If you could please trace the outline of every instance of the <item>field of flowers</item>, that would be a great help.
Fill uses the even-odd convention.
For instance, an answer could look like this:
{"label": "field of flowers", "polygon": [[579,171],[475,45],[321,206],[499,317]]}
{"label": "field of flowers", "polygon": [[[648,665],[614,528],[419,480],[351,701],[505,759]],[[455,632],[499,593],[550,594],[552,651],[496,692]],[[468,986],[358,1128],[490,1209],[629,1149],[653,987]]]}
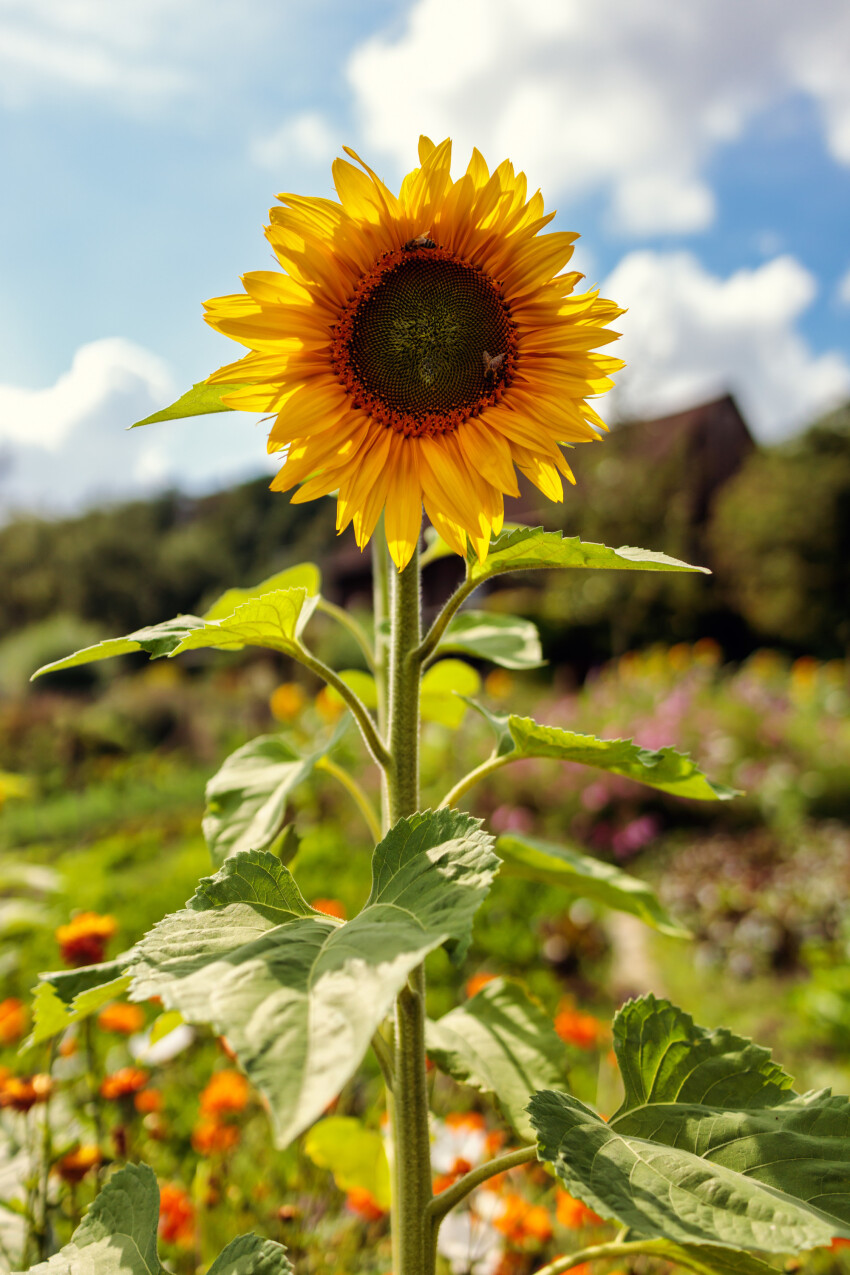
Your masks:
{"label": "field of flowers", "polygon": [[[180,907],[210,866],[200,827],[204,782],[228,752],[258,732],[278,730],[299,744],[338,728],[343,706],[270,662],[221,661],[185,672],[165,663],[117,676],[96,693],[62,685],[0,702],[0,967],[8,994],[0,1003],[0,1270],[17,1270],[66,1242],[111,1166],[139,1159],[153,1166],[161,1189],[160,1252],[177,1275],[203,1268],[234,1234],[252,1230],[285,1243],[298,1271],[387,1272],[389,1181],[377,1071],[354,1080],[301,1142],[282,1152],[271,1151],[264,1106],[235,1064],[227,1040],[190,1027],[155,1003],[131,1004],[115,984],[55,1037],[44,1028],[55,1008],[31,995],[39,970],[86,967],[126,949],[166,912]],[[779,1047],[802,1087],[850,1083],[850,934],[843,905],[850,888],[850,673],[846,662],[789,661],[767,650],[732,668],[712,641],[629,653],[573,687],[564,671],[549,686],[499,670],[485,677],[478,696],[492,714],[501,712],[509,694],[540,721],[653,747],[671,742],[692,752],[711,777],[743,791],[736,801],[706,807],[590,769],[528,760],[480,786],[473,808],[501,833],[515,832],[575,845],[648,880],[693,940],[671,939],[570,897],[564,889],[500,876],[478,918],[475,943],[459,970],[440,951],[429,958],[429,1010],[435,1017],[511,975],[522,975],[559,1034],[572,1092],[608,1112],[619,1102],[610,1038],[611,993],[679,992],[700,1023],[724,1022]],[[536,1163],[491,1179],[448,1218],[439,1236],[443,1269],[459,1275],[521,1275],[614,1230],[559,1188]],[[331,763],[292,795],[287,852],[295,846],[299,881],[312,906],[336,916],[353,915],[368,894],[369,828]],[[475,1093],[433,1070],[433,1160],[440,1192],[515,1137]],[[488,725],[463,706],[426,727],[423,758],[424,805],[437,795],[451,749],[486,756]],[[827,1249],[805,1259],[808,1270],[827,1271],[841,1258]],[[335,756],[356,755],[349,731]]]}

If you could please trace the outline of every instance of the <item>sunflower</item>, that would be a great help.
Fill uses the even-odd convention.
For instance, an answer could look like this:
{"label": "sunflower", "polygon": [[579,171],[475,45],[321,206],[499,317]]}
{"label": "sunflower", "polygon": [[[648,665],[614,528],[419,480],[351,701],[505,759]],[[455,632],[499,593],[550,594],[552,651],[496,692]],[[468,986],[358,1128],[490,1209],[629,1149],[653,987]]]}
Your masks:
{"label": "sunflower", "polygon": [[619,335],[605,326],[622,311],[595,291],[573,292],[582,275],[562,272],[572,256],[575,233],[540,233],[551,220],[539,191],[527,200],[527,179],[506,160],[491,174],[477,149],[459,181],[450,176],[451,144],[420,138],[420,166],[406,176],[396,197],[348,147],[345,152],[362,167],[336,160],[332,172],[339,201],[281,194],[266,234],[285,272],[253,272],[243,276],[244,292],[206,302],[206,319],[215,329],[248,347],[251,353],[213,373],[208,383],[234,385],[221,399],[230,408],[275,414],[267,449],[287,453],[272,488],[283,492],[297,486],[294,503],[337,492],[337,531],[352,523],[359,547],[366,545],[383,510],[389,550],[399,570],[409,562],[420,533],[422,507],[441,537],[462,556],[469,541],[482,561],[504,518],[504,495],[518,496],[517,469],[553,501],[563,500],[562,477],[575,481],[560,447],[594,439],[607,427],[586,399],[608,390],[622,361],[593,352]]}

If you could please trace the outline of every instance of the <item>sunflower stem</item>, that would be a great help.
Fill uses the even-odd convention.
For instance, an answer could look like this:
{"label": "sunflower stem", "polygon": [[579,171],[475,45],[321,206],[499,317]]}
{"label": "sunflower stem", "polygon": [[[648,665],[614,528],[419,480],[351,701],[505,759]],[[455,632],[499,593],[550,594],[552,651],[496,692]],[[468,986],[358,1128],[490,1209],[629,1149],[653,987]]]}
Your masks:
{"label": "sunflower stem", "polygon": [[449,597],[431,625],[415,654],[421,667],[426,667],[435,658],[438,645],[451,620],[463,603],[483,581],[469,579],[469,570],[467,566],[467,578]]}
{"label": "sunflower stem", "polygon": [[506,755],[493,755],[468,773],[452,787],[439,804],[439,808],[453,808],[464,794],[477,783],[496,771],[516,758],[510,754]]}
{"label": "sunflower stem", "polygon": [[[434,1275],[435,1254],[431,1228],[425,1218],[432,1195],[425,1047],[425,966],[416,969],[397,998],[395,1012],[392,1112],[394,1160],[393,1223],[393,1270],[396,1275]],[[417,811],[419,804],[419,691],[421,664],[417,656],[420,639],[420,574],[418,546],[405,570],[393,574],[391,648],[389,679],[389,726],[388,811],[390,824]]]}

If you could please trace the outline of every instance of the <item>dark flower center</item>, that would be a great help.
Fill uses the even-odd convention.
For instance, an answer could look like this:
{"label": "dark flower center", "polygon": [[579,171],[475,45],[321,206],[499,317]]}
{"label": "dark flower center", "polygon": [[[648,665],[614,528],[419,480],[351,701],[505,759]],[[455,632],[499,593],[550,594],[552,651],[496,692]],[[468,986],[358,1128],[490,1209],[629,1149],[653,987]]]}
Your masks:
{"label": "dark flower center", "polygon": [[447,432],[500,398],[513,373],[516,355],[515,325],[494,281],[481,270],[439,248],[411,246],[383,258],[361,282],[336,327],[333,345],[334,368],[358,405],[386,425],[409,436]]}

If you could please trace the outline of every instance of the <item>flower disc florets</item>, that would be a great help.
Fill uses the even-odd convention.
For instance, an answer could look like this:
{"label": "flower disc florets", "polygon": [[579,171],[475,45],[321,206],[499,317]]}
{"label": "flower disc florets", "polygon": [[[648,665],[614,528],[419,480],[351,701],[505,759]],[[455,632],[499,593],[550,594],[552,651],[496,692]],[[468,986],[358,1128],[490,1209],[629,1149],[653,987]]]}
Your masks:
{"label": "flower disc florets", "polygon": [[362,548],[383,511],[389,549],[399,569],[408,563],[420,535],[422,507],[445,542],[462,555],[470,542],[481,559],[503,524],[505,495],[518,496],[517,469],[553,501],[563,499],[562,477],[574,481],[561,447],[595,439],[605,424],[586,400],[609,389],[621,362],[596,351],[617,336],[606,325],[622,311],[593,292],[575,293],[580,274],[564,272],[576,235],[562,232],[540,234],[551,220],[539,192],[527,198],[526,178],[506,160],[492,174],[477,150],[460,179],[450,177],[451,145],[421,138],[420,161],[395,196],[351,150],[361,168],[337,159],[333,171],[339,202],[282,194],[267,233],[284,273],[257,272],[243,276],[245,293],[207,302],[207,319],[216,329],[249,347],[249,354],[210,376],[209,383],[239,386],[222,396],[226,406],[275,414],[268,447],[287,456],[272,488],[283,491],[298,487],[292,501],[300,502],[337,492],[337,529],[352,525]]}

